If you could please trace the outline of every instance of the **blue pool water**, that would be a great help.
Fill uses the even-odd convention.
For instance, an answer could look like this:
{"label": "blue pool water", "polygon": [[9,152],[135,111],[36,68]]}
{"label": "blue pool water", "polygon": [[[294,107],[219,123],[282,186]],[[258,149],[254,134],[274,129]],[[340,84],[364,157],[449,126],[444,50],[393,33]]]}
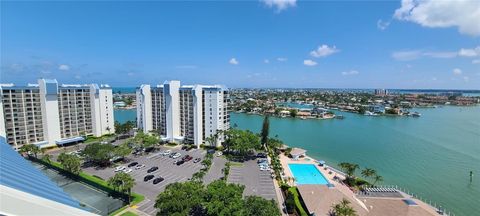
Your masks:
{"label": "blue pool water", "polygon": [[290,164],[288,165],[294,177],[297,184],[325,184],[323,185],[329,184],[327,180],[320,172],[316,167],[316,165],[310,164]]}

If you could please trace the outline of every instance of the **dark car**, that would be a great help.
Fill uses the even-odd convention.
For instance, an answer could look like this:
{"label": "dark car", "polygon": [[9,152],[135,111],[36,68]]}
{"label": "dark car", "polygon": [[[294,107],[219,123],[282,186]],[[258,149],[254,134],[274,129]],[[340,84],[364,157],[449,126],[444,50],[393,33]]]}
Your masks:
{"label": "dark car", "polygon": [[146,182],[154,178],[154,175],[148,175],[144,177],[144,181]]}
{"label": "dark car", "polygon": [[182,159],[186,162],[187,162],[193,159],[193,157],[189,155],[186,155],[184,159]]}
{"label": "dark car", "polygon": [[192,162],[197,163],[201,161],[201,158],[197,158]]}
{"label": "dark car", "polygon": [[150,152],[154,151],[156,149],[153,147],[147,147],[146,149],[145,147],[145,152],[149,153]]}
{"label": "dark car", "polygon": [[183,160],[179,160],[181,161],[177,161],[176,165],[178,165],[178,166],[186,162]]}
{"label": "dark car", "polygon": [[215,152],[215,150],[214,149],[211,149],[207,150],[207,153],[210,154],[214,154]]}
{"label": "dark car", "polygon": [[265,158],[268,156],[264,153],[258,153],[257,156],[259,158]]}
{"label": "dark car", "polygon": [[138,165],[138,162],[133,162],[129,164],[128,167],[132,167]]}
{"label": "dark car", "polygon": [[154,166],[155,167],[151,167],[151,168],[147,170],[147,173],[150,173],[155,171],[158,170],[158,167]]}
{"label": "dark car", "polygon": [[187,150],[188,148],[188,146],[184,145],[184,147],[183,145],[181,149],[183,150]]}
{"label": "dark car", "polygon": [[153,184],[157,184],[163,181],[165,179],[161,177],[159,177],[153,180]]}

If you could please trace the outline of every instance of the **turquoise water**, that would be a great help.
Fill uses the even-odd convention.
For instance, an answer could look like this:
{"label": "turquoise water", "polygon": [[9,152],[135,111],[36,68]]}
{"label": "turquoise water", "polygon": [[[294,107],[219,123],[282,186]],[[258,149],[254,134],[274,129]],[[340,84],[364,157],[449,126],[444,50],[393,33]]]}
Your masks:
{"label": "turquoise water", "polygon": [[[324,160],[330,165],[336,166],[340,162],[352,162],[364,167],[376,169],[378,173],[384,177],[382,184],[397,185],[414,192],[422,198],[427,198],[457,215],[477,215],[480,211],[480,106],[470,107],[461,107],[446,106],[435,109],[415,109],[423,114],[420,118],[406,117],[378,117],[366,116],[350,113],[341,113],[346,119],[316,120],[306,120],[286,118],[270,118],[271,136],[277,135],[288,145],[306,149],[308,155],[320,160]],[[240,128],[259,132],[261,128],[263,117],[256,115],[241,114],[231,113],[231,124],[236,125]],[[473,181],[469,182],[469,171],[474,171]]]}
{"label": "turquoise water", "polygon": [[136,119],[136,109],[125,110],[119,109],[115,109],[114,112],[115,121],[119,121],[118,122],[123,124],[124,123],[127,121],[135,121]]}
{"label": "turquoise water", "polygon": [[[306,149],[309,156],[322,160],[335,167],[339,162],[352,162],[364,167],[376,169],[378,173],[384,177],[382,184],[397,185],[414,192],[422,198],[427,198],[457,215],[478,215],[480,208],[480,106],[470,107],[445,106],[440,108],[415,109],[423,115],[419,118],[407,117],[378,117],[366,116],[350,113],[341,113],[346,119],[316,120],[306,120],[286,118],[270,118],[271,136],[277,135],[288,145]],[[261,128],[263,116],[231,113],[231,125],[236,125],[240,128],[247,129],[258,133]],[[116,112],[115,119],[126,119],[126,116],[117,116],[126,112]],[[128,110],[131,114],[127,114],[131,119],[135,120],[135,110]],[[469,182],[469,171],[474,171],[473,181]]]}
{"label": "turquoise water", "polygon": [[316,167],[315,165],[311,164],[288,164],[289,168],[292,173],[296,183],[299,184],[320,184],[325,185],[329,183],[326,179]]}

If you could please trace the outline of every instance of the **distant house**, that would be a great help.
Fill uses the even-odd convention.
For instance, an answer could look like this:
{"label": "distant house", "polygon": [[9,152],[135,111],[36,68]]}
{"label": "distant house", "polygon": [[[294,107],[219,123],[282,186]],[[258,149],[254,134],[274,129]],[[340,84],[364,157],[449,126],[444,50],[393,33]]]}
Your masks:
{"label": "distant house", "polygon": [[116,101],[118,102],[114,102],[114,106],[117,107],[125,107],[126,105],[126,103],[122,101]]}
{"label": "distant house", "polygon": [[375,105],[369,105],[367,109],[368,109],[368,111],[375,113],[384,113],[385,111],[385,106],[377,104]]}

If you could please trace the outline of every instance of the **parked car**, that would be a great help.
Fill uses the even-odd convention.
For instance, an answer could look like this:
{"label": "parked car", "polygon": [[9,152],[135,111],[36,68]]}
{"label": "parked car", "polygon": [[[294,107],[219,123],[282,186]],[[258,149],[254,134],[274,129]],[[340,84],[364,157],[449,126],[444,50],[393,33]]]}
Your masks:
{"label": "parked car", "polygon": [[181,149],[183,150],[187,150],[188,148],[188,146],[187,145],[183,145]]}
{"label": "parked car", "polygon": [[126,169],[124,169],[123,172],[126,173],[130,173],[134,170],[130,168]]}
{"label": "parked car", "polygon": [[176,153],[174,154],[173,154],[172,158],[175,159],[179,158],[180,156],[181,158],[181,154],[180,153]]}
{"label": "parked car", "polygon": [[270,169],[268,166],[266,167],[260,167],[260,170],[263,171],[269,171]]}
{"label": "parked car", "polygon": [[201,161],[201,158],[194,158],[196,159],[192,162],[197,163]]}
{"label": "parked car", "polygon": [[146,149],[145,147],[145,152],[148,152],[146,153],[154,151],[156,149],[153,147],[147,147]]}
{"label": "parked car", "polygon": [[128,167],[132,167],[138,165],[138,162],[133,162],[129,164]]}
{"label": "parked car", "polygon": [[158,170],[158,167],[156,166],[152,167],[146,171],[148,172],[146,173],[150,173],[155,171]]}
{"label": "parked car", "polygon": [[124,166],[117,166],[114,170],[114,172],[118,172],[123,170],[127,168]]}
{"label": "parked car", "polygon": [[161,177],[159,177],[153,180],[153,184],[157,184],[163,181],[165,179]]}
{"label": "parked car", "polygon": [[258,161],[257,159],[257,164],[259,164],[267,162],[267,159],[259,159]]}
{"label": "parked car", "polygon": [[144,177],[144,180],[145,182],[150,180],[154,178],[154,175],[148,175]]}
{"label": "parked car", "polygon": [[180,160],[178,161],[177,161],[176,165],[178,166],[186,162],[184,160]]}
{"label": "parked car", "polygon": [[216,153],[217,158],[218,157],[223,155],[224,154],[220,151]]}
{"label": "parked car", "polygon": [[210,154],[214,154],[215,152],[215,150],[214,149],[211,149],[207,150],[207,153]]}
{"label": "parked car", "polygon": [[258,153],[257,156],[259,158],[266,158],[267,157],[266,153]]}
{"label": "parked car", "polygon": [[193,159],[194,158],[189,155],[185,155],[182,159],[183,161],[187,162]]}
{"label": "parked car", "polygon": [[171,154],[171,150],[166,150],[164,151],[163,151],[162,155],[165,156],[167,156]]}
{"label": "parked car", "polygon": [[145,167],[145,165],[141,164],[139,164],[135,166],[136,171],[137,170],[141,169]]}

